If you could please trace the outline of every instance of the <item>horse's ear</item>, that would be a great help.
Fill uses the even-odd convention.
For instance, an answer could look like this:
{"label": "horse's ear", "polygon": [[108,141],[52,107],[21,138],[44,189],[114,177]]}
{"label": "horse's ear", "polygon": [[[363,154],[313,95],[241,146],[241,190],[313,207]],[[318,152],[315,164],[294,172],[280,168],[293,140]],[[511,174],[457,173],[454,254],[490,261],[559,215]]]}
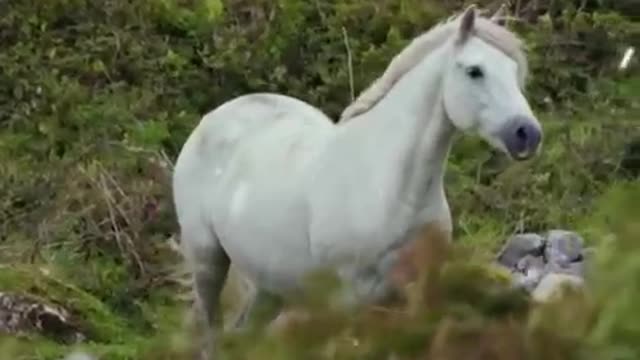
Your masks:
{"label": "horse's ear", "polygon": [[475,4],[471,4],[465,11],[462,16],[460,24],[458,40],[458,44],[461,44],[467,41],[473,31],[475,22],[477,7]]}
{"label": "horse's ear", "polygon": [[490,20],[499,25],[502,26],[506,25],[506,21],[505,17],[506,13],[506,5],[503,3],[498,9],[492,16]]}

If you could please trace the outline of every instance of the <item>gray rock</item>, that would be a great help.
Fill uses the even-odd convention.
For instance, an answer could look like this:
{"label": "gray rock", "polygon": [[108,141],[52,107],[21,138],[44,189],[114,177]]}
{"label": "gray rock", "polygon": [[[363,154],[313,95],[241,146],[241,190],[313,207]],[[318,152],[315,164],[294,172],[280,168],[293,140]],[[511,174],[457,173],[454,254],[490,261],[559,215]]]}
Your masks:
{"label": "gray rock", "polygon": [[78,325],[76,319],[71,315],[71,311],[60,306],[53,304],[46,303],[35,297],[28,295],[16,294],[0,292],[0,333],[20,336],[33,334],[37,333],[61,343],[75,343],[83,341],[87,338]]}
{"label": "gray rock", "polygon": [[574,275],[583,278],[585,274],[584,273],[584,261],[576,261],[578,262],[564,263],[546,263],[544,271],[546,273],[557,273]]}
{"label": "gray rock", "polygon": [[550,230],[546,239],[545,256],[547,262],[565,265],[572,262],[580,261],[582,257],[583,243],[583,239],[577,233],[563,230]]}
{"label": "gray rock", "polygon": [[535,301],[542,302],[546,302],[561,294],[561,292],[565,286],[573,288],[582,288],[584,284],[584,280],[577,276],[568,274],[550,273],[545,275],[532,293],[532,297]]}
{"label": "gray rock", "polygon": [[593,255],[593,249],[583,249],[583,239],[575,232],[563,230],[550,230],[546,238],[534,233],[521,234],[511,237],[497,256],[496,263],[510,270],[512,274],[512,282],[515,287],[524,289],[539,298],[548,298],[558,284],[568,281],[572,284],[578,282],[582,283],[585,276],[585,267]]}
{"label": "gray rock", "polygon": [[74,352],[72,353],[71,353],[64,358],[64,360],[94,360],[96,359],[92,356],[86,353],[82,352]]}
{"label": "gray rock", "polygon": [[534,255],[532,256],[540,255],[544,246],[544,238],[538,234],[532,233],[528,233],[526,234],[519,234],[510,238],[500,252],[497,258],[498,263],[511,269],[515,268],[520,260],[527,255]]}
{"label": "gray rock", "polygon": [[529,292],[533,291],[537,286],[541,279],[544,274],[543,269],[534,267],[525,271],[527,272],[521,273],[519,272],[513,273],[513,283],[515,287],[519,288],[523,288]]}
{"label": "gray rock", "polygon": [[574,262],[570,264],[569,269],[567,273],[575,275],[580,277],[584,279],[586,274],[585,273],[585,261],[580,261],[578,262]]}
{"label": "gray rock", "polygon": [[530,271],[534,269],[541,272],[544,270],[545,266],[544,258],[541,256],[526,255],[517,262],[516,266],[516,270],[526,274]]}

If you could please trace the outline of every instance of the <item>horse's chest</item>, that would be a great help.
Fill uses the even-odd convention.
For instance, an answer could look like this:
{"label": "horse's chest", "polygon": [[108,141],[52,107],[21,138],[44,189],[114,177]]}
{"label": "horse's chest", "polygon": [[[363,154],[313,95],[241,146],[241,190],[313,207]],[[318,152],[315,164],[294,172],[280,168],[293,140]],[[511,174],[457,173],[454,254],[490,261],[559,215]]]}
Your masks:
{"label": "horse's chest", "polygon": [[450,233],[446,222],[434,221],[428,223],[424,223],[408,232],[405,238],[400,242],[388,248],[367,264],[348,266],[342,269],[342,278],[350,284],[350,291],[347,299],[348,303],[370,303],[378,304],[399,301],[403,298],[403,293],[406,286],[418,280],[423,272],[441,263],[446,253],[446,248],[450,240]]}

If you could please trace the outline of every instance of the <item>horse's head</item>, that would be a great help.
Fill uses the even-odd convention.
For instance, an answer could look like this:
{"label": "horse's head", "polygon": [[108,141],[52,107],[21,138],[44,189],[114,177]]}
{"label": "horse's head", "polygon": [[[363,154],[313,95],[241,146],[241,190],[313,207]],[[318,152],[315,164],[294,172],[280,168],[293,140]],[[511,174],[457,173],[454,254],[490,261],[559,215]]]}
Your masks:
{"label": "horse's head", "polygon": [[462,131],[478,134],[491,145],[517,160],[526,160],[537,154],[541,146],[542,136],[542,129],[522,91],[526,72],[526,62],[519,48],[519,44],[515,36],[496,21],[477,17],[475,7],[471,6],[460,16],[453,46],[453,55],[444,78],[443,99],[447,114],[453,124]]}

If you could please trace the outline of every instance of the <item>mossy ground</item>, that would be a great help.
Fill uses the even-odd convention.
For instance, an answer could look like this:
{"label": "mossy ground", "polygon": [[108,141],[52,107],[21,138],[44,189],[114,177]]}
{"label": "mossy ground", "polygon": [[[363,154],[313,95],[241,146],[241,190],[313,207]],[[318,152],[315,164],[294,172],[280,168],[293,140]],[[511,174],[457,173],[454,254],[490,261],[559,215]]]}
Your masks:
{"label": "mossy ground", "polygon": [[[0,187],[0,291],[25,292],[74,309],[92,339],[81,347],[105,359],[181,359],[189,350],[190,336],[183,323],[188,304],[180,298],[188,291],[176,278],[181,262],[167,241],[177,233],[169,187],[171,161],[200,115],[231,97],[251,91],[277,91],[306,99],[335,117],[351,98],[342,27],[347,31],[354,60],[354,89],[358,91],[380,74],[390,59],[410,38],[462,6],[463,1],[331,1],[319,3],[295,0],[243,2],[148,0],[133,3],[119,0],[101,3],[80,0],[18,1],[0,3]],[[638,39],[639,25],[624,14],[624,2],[581,8],[571,0],[526,13],[527,23],[512,25],[526,38],[533,75],[527,92],[545,128],[544,148],[539,158],[525,163],[510,163],[478,139],[458,137],[451,155],[446,179],[455,225],[455,246],[449,266],[427,288],[440,295],[439,305],[417,306],[411,316],[391,311],[347,315],[315,304],[316,320],[278,338],[264,338],[253,332],[225,339],[226,358],[319,358],[321,353],[335,359],[380,358],[390,349],[403,354],[428,353],[431,359],[465,359],[468,354],[451,352],[461,348],[481,349],[493,359],[514,359],[525,352],[535,359],[637,359],[640,315],[638,279],[640,275],[638,162],[630,161],[629,145],[640,140],[640,81],[636,59],[624,74],[615,70],[623,50]],[[565,302],[538,308],[503,286],[502,276],[485,267],[508,236],[519,231],[544,231],[554,228],[577,230],[599,253],[590,277],[590,296],[571,298]],[[76,347],[37,337],[22,339],[4,337],[0,359],[57,359]],[[228,306],[235,304],[232,291],[225,296]]]}

